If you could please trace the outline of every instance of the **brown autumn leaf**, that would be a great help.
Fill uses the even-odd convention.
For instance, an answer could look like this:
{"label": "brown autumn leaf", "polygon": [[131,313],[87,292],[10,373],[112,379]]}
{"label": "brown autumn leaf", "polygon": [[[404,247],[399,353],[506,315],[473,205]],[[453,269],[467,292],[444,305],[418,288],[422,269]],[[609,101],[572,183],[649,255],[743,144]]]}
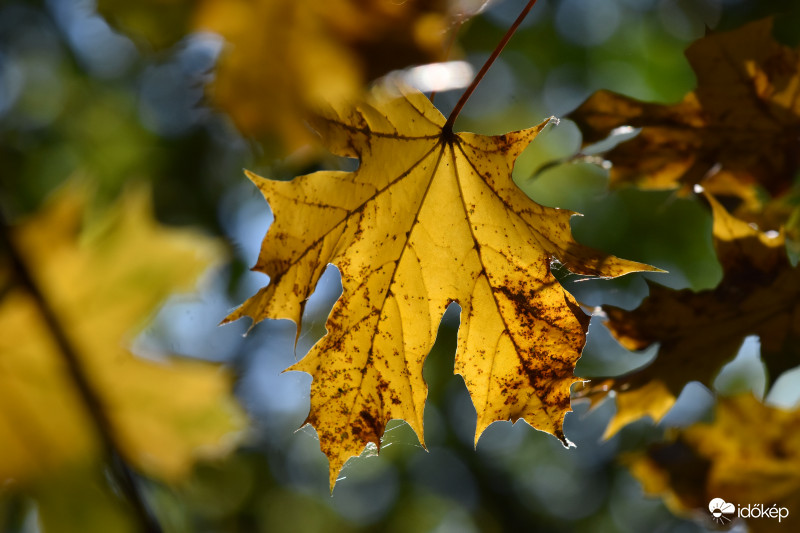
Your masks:
{"label": "brown autumn leaf", "polygon": [[776,197],[788,189],[800,167],[800,53],[776,42],[771,36],[772,18],[767,18],[728,32],[710,34],[693,43],[685,53],[697,77],[697,88],[674,106],[647,103],[607,91],[598,91],[569,116],[583,133],[585,145],[605,139],[614,129],[626,126],[642,129],[632,140],[619,144],[604,156],[613,163],[610,173],[611,183],[617,185],[632,183],[642,187],[660,189],[701,184],[715,194],[737,196],[750,205],[759,203],[751,186],[757,183]]}
{"label": "brown autumn leaf", "polygon": [[752,203],[744,203],[735,208],[732,213],[739,218],[760,228],[765,231],[782,231],[786,240],[786,244],[790,257],[800,257],[800,183],[796,183],[790,190],[778,197],[764,202],[763,198],[759,201]]}
{"label": "brown autumn leaf", "polygon": [[389,419],[405,419],[423,443],[423,411],[427,390],[421,371],[448,303],[457,301],[463,310],[454,371],[464,377],[478,414],[476,438],[494,421],[525,419],[530,425],[566,440],[562,432],[563,417],[570,409],[570,386],[577,381],[572,372],[583,347],[589,318],[552,275],[550,262],[556,258],[574,273],[611,277],[655,268],[606,255],[575,242],[569,229],[573,212],[540,206],[525,196],[510,179],[514,160],[547,124],[494,137],[442,130],[446,120],[420,92],[374,91],[368,103],[333,108],[315,124],[332,153],[361,160],[356,172],[318,172],[286,182],[271,181],[248,173],[276,213],[254,270],[269,274],[271,282],[226,319],[291,319],[299,325],[304,305],[328,262],[339,267],[344,291],[327,321],[327,333],[293,369],[312,374],[311,411],[306,422],[316,427],[322,449],[330,459],[330,487],[347,459],[360,453],[368,442],[378,446]]}
{"label": "brown autumn leaf", "polygon": [[719,399],[714,422],[697,424],[673,434],[670,441],[657,444],[642,452],[637,452],[625,458],[625,462],[648,494],[660,495],[674,513],[694,516],[709,525],[717,524],[726,525],[736,517],[737,512],[726,514],[716,520],[708,507],[712,499],[720,498],[736,507],[749,506],[751,515],[754,504],[767,510],[784,508],[789,516],[745,518],[749,530],[755,532],[773,532],[796,531],[800,524],[800,434],[796,430],[800,421],[800,411],[769,407],[749,394]]}
{"label": "brown autumn leaf", "polygon": [[616,392],[617,414],[607,429],[606,436],[611,436],[628,423],[645,416],[660,420],[672,406],[685,385],[691,381],[698,381],[709,387],[721,366],[734,358],[746,336],[757,335],[761,338],[761,355],[773,380],[786,370],[800,364],[800,269],[791,265],[787,255],[783,235],[768,236],[729,214],[712,196],[706,195],[712,207],[714,245],[725,274],[716,289],[696,292],[687,289],[676,291],[650,282],[650,294],[637,309],[630,311],[611,306],[602,306],[608,318],[606,324],[620,344],[631,350],[642,350],[656,343],[660,344],[657,357],[649,366],[624,376],[590,385],[580,393],[590,397],[604,397],[611,390]]}
{"label": "brown autumn leaf", "polygon": [[[147,196],[142,192],[128,194],[117,207],[84,226],[85,189],[67,188],[33,217],[11,230],[13,239],[33,277],[61,323],[112,426],[121,454],[136,468],[156,478],[172,482],[184,476],[198,458],[219,456],[230,450],[235,441],[231,433],[242,428],[245,417],[232,394],[232,379],[217,364],[173,358],[157,361],[135,357],[127,348],[136,332],[164,298],[175,291],[193,288],[197,278],[222,252],[213,240],[190,231],[164,228],[153,220]],[[0,301],[0,480],[28,487],[60,477],[59,472],[96,468],[104,453],[95,425],[67,369],[64,357],[30,293],[14,280],[6,262],[0,260],[0,280],[4,289]]]}
{"label": "brown autumn leaf", "polygon": [[277,135],[289,151],[310,143],[314,137],[304,123],[329,102],[339,103],[360,97],[366,83],[394,69],[444,59],[448,4],[447,0],[390,2],[383,0],[205,0],[199,5],[194,22],[195,28],[220,33],[227,41],[211,90],[213,102],[227,112],[243,134],[258,138]]}

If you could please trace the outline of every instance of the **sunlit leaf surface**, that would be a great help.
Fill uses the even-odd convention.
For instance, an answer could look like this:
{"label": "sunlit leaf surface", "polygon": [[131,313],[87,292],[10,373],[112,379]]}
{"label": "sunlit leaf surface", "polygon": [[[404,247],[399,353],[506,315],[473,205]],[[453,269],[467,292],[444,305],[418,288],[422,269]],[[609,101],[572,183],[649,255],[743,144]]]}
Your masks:
{"label": "sunlit leaf surface", "polygon": [[423,411],[427,390],[422,374],[423,363],[433,343],[443,313],[450,302],[459,302],[462,312],[455,371],[463,376],[478,413],[476,439],[493,421],[524,419],[532,425],[566,440],[562,432],[563,417],[570,408],[570,387],[576,380],[572,372],[584,344],[589,318],[550,272],[554,257],[575,273],[611,277],[654,268],[613,257],[581,245],[572,238],[569,223],[573,212],[540,206],[526,197],[510,179],[514,160],[548,123],[494,137],[442,130],[446,120],[421,93],[377,90],[368,104],[332,109],[314,124],[333,153],[361,160],[356,172],[319,172],[282,183],[250,175],[275,212],[275,221],[265,239],[256,269],[269,275],[271,282],[228,318],[289,318],[299,325],[304,305],[328,262],[341,270],[344,292],[327,321],[328,334],[293,368],[313,375],[310,423],[318,430],[322,449],[329,456],[331,487],[343,463],[370,442],[377,445],[389,419],[406,419],[422,441]]}

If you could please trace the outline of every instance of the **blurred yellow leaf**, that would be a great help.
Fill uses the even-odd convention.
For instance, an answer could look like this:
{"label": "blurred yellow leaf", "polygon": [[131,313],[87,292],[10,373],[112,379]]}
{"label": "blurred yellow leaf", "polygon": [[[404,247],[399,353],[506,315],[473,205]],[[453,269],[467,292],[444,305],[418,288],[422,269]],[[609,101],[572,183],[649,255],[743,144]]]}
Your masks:
{"label": "blurred yellow leaf", "polygon": [[[196,279],[223,252],[212,240],[189,231],[162,227],[152,219],[146,193],[127,194],[118,207],[83,228],[84,192],[74,187],[62,191],[52,202],[13,231],[12,238],[78,354],[89,381],[111,423],[121,453],[135,467],[156,478],[172,482],[184,475],[198,457],[219,455],[232,448],[231,432],[242,427],[244,416],[231,394],[231,378],[217,365],[186,360],[149,361],[134,356],[126,349],[135,333],[163,299],[173,291],[191,289]],[[29,292],[2,269],[5,291],[0,303],[0,480],[12,479],[26,484],[76,464],[84,465],[103,452],[93,423],[66,369],[65,361]]]}
{"label": "blurred yellow leaf", "polygon": [[445,52],[446,0],[394,2],[379,0],[204,0],[196,13],[195,28],[220,33],[227,41],[211,90],[212,100],[230,115],[242,134],[257,137],[278,135],[287,149],[292,150],[309,143],[314,137],[304,123],[329,102],[337,105],[360,97],[366,83],[391,70],[442,59]]}
{"label": "blurred yellow leaf", "polygon": [[602,306],[608,318],[606,325],[621,344],[630,350],[641,350],[655,343],[660,345],[657,357],[649,366],[625,376],[588,387],[582,394],[605,396],[611,389],[616,392],[617,414],[607,429],[606,436],[611,436],[624,425],[644,416],[649,416],[658,422],[671,407],[685,385],[691,381],[698,381],[709,387],[721,366],[732,359],[747,335],[759,335],[761,342],[761,354],[772,379],[800,363],[800,270],[789,263],[782,234],[768,236],[731,215],[711,196],[707,194],[714,216],[713,233],[715,248],[724,272],[723,279],[715,289],[696,292],[687,289],[676,291],[650,282],[650,294],[637,309],[630,311],[611,306]]}
{"label": "blurred yellow leaf", "polygon": [[191,29],[192,14],[199,0],[138,0],[134,1],[118,0],[97,0],[97,10],[114,26],[155,49],[161,49],[172,45],[186,35]]}
{"label": "blurred yellow leaf", "polygon": [[800,129],[800,52],[777,43],[771,36],[772,19],[768,18],[747,25],[734,31],[710,34],[692,44],[685,53],[697,77],[697,88],[676,105],[651,104],[606,91],[598,91],[570,115],[582,131],[585,145],[606,138],[614,129],[628,126],[642,129],[634,139],[619,144],[604,156],[613,163],[610,174],[613,184],[635,183],[646,188],[670,188],[701,183],[712,193],[737,196],[749,203],[757,202],[751,185],[758,184],[776,196],[789,188],[800,166],[797,136]]}
{"label": "blurred yellow leaf", "polygon": [[455,9],[478,11],[474,2],[458,4],[449,0],[407,0],[400,2],[380,0],[148,0],[134,2],[99,0],[98,10],[115,26],[158,49],[173,44],[189,32],[212,32],[221,35],[226,42],[210,87],[211,101],[229,115],[242,134],[261,140],[276,140],[283,150],[291,152],[316,140],[305,123],[329,103],[336,105],[361,98],[366,84],[393,70],[446,59],[447,26],[457,17],[463,22],[471,13],[450,13]]}
{"label": "blurred yellow leaf", "polygon": [[628,457],[626,461],[633,474],[641,481],[647,493],[661,495],[673,511],[684,514],[690,512],[711,525],[714,519],[708,507],[712,499],[720,498],[739,507],[762,504],[765,509],[775,507],[788,509],[788,518],[761,517],[746,519],[749,530],[756,532],[773,532],[796,531],[800,525],[800,436],[796,429],[800,421],[800,410],[789,411],[764,405],[751,395],[719,399],[714,422],[697,424],[674,434],[671,442],[658,444]]}
{"label": "blurred yellow leaf", "polygon": [[463,308],[455,371],[463,376],[478,413],[476,439],[493,421],[521,419],[564,440],[562,418],[570,409],[570,386],[577,381],[572,372],[585,342],[589,318],[550,272],[554,257],[575,273],[611,277],[655,268],[613,257],[579,244],[570,234],[572,212],[540,206],[526,197],[510,178],[515,159],[549,121],[532,128],[493,137],[443,130],[446,120],[422,93],[376,90],[368,103],[332,109],[314,124],[333,154],[361,159],[357,172],[319,172],[282,183],[249,174],[273,208],[276,218],[264,241],[255,269],[270,275],[270,283],[226,319],[250,316],[255,320],[288,318],[300,324],[304,305],[328,263],[336,264],[342,275],[343,293],[327,321],[328,334],[292,369],[312,374],[311,411],[307,421],[317,429],[322,450],[330,457],[330,486],[348,457],[359,454],[368,442],[378,446],[388,420],[405,419],[423,442],[423,411],[427,392],[422,370],[446,306],[455,300]]}

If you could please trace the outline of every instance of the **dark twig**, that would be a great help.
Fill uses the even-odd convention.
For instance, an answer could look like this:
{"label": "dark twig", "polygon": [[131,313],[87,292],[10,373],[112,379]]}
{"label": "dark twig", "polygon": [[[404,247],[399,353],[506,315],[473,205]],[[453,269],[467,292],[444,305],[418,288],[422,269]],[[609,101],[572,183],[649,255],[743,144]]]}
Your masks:
{"label": "dark twig", "polygon": [[484,64],[472,82],[467,88],[457,103],[443,127],[445,133],[451,132],[455,121],[464,106],[493,63],[497,58],[534,5],[537,0],[530,0],[527,4],[518,17],[510,27]]}
{"label": "dark twig", "polygon": [[0,243],[8,255],[12,269],[19,284],[25,288],[32,298],[55,342],[66,364],[67,370],[79,393],[96,428],[107,457],[108,462],[116,487],[131,507],[141,531],[148,533],[161,533],[162,529],[149,511],[136,486],[134,475],[122,456],[111,421],[102,406],[102,402],[90,384],[80,358],[66,334],[55,313],[34,279],[21,254],[15,245],[2,209],[0,209]]}

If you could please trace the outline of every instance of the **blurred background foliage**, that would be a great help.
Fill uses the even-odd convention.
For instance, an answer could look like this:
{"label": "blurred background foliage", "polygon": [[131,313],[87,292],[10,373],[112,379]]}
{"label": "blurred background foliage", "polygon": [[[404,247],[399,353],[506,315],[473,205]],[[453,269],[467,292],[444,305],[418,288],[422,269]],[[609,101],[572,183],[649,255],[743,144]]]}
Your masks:
{"label": "blurred background foliage", "polygon": [[[341,287],[336,270],[330,266],[308,306],[297,349],[293,351],[294,325],[283,321],[261,323],[244,337],[248,323],[216,327],[225,314],[268,281],[249,271],[271,218],[265,202],[242,174],[243,167],[280,180],[321,168],[352,168],[352,163],[321,155],[318,148],[287,152],[298,145],[297,136],[285,143],[280,131],[250,131],[237,122],[236,95],[220,99],[217,65],[225,65],[225,40],[197,21],[210,2],[182,0],[113,1],[71,0],[2,0],[0,14],[0,203],[12,221],[35,211],[58,186],[74,175],[89,176],[97,191],[96,208],[107,205],[133,183],[150,183],[158,217],[163,223],[196,226],[228,243],[233,260],[212,278],[200,296],[170,300],[136,342],[138,351],[159,350],[227,364],[238,375],[237,395],[253,421],[245,445],[224,461],[200,464],[188,481],[172,487],[142,478],[142,491],[166,531],[418,531],[423,532],[518,531],[703,531],[702,525],[672,515],[659,500],[646,497],[637,481],[616,461],[620,455],[660,439],[665,430],[707,418],[714,399],[705,387],[689,384],[671,413],[656,427],[647,419],[632,424],[606,442],[600,439],[615,408],[612,400],[593,408],[579,402],[565,421],[565,433],[578,447],[567,451],[557,440],[522,424],[494,423],[473,450],[475,414],[461,378],[452,374],[458,319],[457,305],[448,310],[424,373],[430,389],[425,421],[427,453],[403,423],[389,426],[379,458],[369,450],[347,465],[332,497],[328,492],[327,465],[311,428],[297,430],[308,412],[309,376],[281,371],[303,355],[324,332],[324,320]],[[460,115],[456,129],[491,134],[527,127],[550,115],[563,116],[600,88],[649,101],[675,103],[694,87],[694,77],[682,51],[709,28],[726,29],[778,12],[775,35],[791,45],[800,40],[796,2],[753,0],[540,0]],[[704,289],[716,286],[722,274],[711,244],[709,213],[698,200],[668,192],[607,189],[605,169],[584,163],[544,166],[578,152],[581,137],[573,123],[563,121],[535,142],[518,163],[514,178],[535,201],[584,213],[572,223],[578,240],[612,253],[670,270],[656,281],[674,288]],[[523,6],[520,0],[493,1],[461,26],[449,59],[465,59],[476,72]],[[595,316],[577,376],[614,375],[645,364],[654,353],[634,354],[618,346]],[[635,307],[647,293],[644,276],[574,283],[565,271],[561,279],[583,304]],[[756,341],[747,343],[715,382],[719,391],[764,391],[764,378]],[[418,52],[386,63],[393,68],[445,56],[423,52],[433,43],[447,49],[440,29],[454,26],[443,3],[428,9],[439,18],[407,32],[422,43]],[[4,531],[38,531],[37,505],[7,489],[0,489],[0,522]],[[245,67],[271,73],[267,83],[286,84],[272,62],[294,50],[248,50],[254,59]],[[461,94],[459,90],[437,93],[436,104],[446,116]],[[332,67],[318,72],[315,83],[337,84],[340,71]],[[780,387],[773,401],[790,406],[796,401],[793,387]],[[355,85],[369,80],[376,69],[353,68]],[[81,531],[104,531],[103,523],[86,520]],[[460,5],[449,13],[476,11],[481,2]],[[108,495],[97,490],[97,507],[101,510]],[[367,31],[356,44],[371,50]],[[256,17],[245,31],[260,31]],[[64,521],[77,519],[64,510]]]}

